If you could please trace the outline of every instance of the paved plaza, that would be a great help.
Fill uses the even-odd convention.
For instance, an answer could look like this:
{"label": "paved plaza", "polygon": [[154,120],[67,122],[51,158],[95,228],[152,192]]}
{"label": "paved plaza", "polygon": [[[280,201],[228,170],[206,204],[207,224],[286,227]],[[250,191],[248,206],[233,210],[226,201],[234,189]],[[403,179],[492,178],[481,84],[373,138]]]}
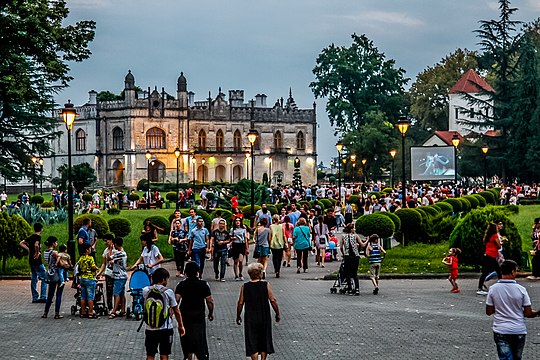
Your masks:
{"label": "paved plaza", "polygon": [[[322,280],[323,276],[336,270],[338,263],[333,262],[324,269],[311,267],[307,274],[297,274],[294,267],[283,269],[281,279],[275,279],[270,265],[269,280],[275,291],[281,310],[282,322],[274,325],[273,330],[276,353],[271,357],[277,359],[431,359],[496,359],[496,352],[490,328],[492,320],[484,314],[485,298],[475,295],[476,280],[460,280],[461,294],[452,294],[447,280],[382,280],[379,296],[372,295],[372,286],[368,280],[361,280],[361,293],[360,297],[330,294],[329,290],[334,281]],[[40,318],[45,304],[31,304],[29,281],[15,280],[0,280],[0,359],[141,359],[145,358],[144,343],[144,331],[136,332],[139,322],[122,319],[109,320],[105,318],[94,320],[82,319],[69,315],[69,308],[74,302],[72,288],[64,294],[62,309],[66,318],[59,320]],[[211,359],[244,359],[243,326],[235,325],[235,312],[240,283],[231,278],[232,268],[228,267],[227,282],[221,283],[213,281],[210,262],[205,270],[214,296],[216,305],[214,322],[208,324],[208,336]],[[524,359],[540,359],[540,319],[527,320],[528,334]],[[540,309],[540,284],[524,281],[533,302],[533,309]],[[181,359],[180,343],[176,332],[172,358]],[[177,278],[172,278],[169,285],[174,288],[177,282]],[[174,274],[172,262],[165,266]]]}

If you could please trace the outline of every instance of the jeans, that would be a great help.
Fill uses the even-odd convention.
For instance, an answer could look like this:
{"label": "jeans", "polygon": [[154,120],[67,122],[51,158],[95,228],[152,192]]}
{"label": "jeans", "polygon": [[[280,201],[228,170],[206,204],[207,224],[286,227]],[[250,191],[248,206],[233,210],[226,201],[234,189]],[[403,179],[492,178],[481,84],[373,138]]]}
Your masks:
{"label": "jeans", "polygon": [[484,254],[483,258],[482,267],[482,272],[481,276],[479,280],[478,287],[479,290],[482,290],[487,275],[494,271],[498,272],[497,273],[498,279],[502,279],[501,271],[498,263],[496,259]]}
{"label": "jeans", "polygon": [[280,271],[283,259],[283,253],[284,249],[283,248],[277,249],[271,248],[272,256],[272,262],[274,267],[275,273],[279,273]]}
{"label": "jeans", "polygon": [[176,266],[176,270],[182,273],[184,272],[184,268],[186,256],[186,252],[185,251],[181,251],[173,250],[174,258]]}
{"label": "jeans", "polygon": [[192,253],[191,258],[192,256],[192,261],[196,263],[199,267],[199,278],[202,279],[205,264],[206,256],[206,248],[201,248],[199,249],[192,249]]}
{"label": "jeans", "polygon": [[226,262],[228,254],[228,252],[225,248],[225,250],[218,250],[214,252],[214,260],[213,258],[214,271],[217,279],[218,278],[223,279],[225,275],[226,267]]}
{"label": "jeans", "polygon": [[498,355],[500,360],[518,360],[522,359],[522,355],[525,343],[526,335],[524,334],[515,335],[494,333],[494,338],[497,348]]}
{"label": "jeans", "polygon": [[59,281],[61,283],[66,282],[68,279],[68,273],[67,269],[62,268],[58,268],[57,271],[58,271]]}
{"label": "jeans", "polygon": [[63,292],[64,288],[64,285],[60,285],[60,282],[56,282],[54,283],[50,283],[49,286],[47,297],[44,313],[48,314],[50,308],[52,303],[52,299],[55,295],[55,291],[56,293],[55,306],[55,314],[59,314],[61,305]]}
{"label": "jeans", "polygon": [[310,250],[311,249],[308,248],[304,249],[300,249],[302,250],[296,249],[297,259],[297,268],[301,268],[303,264],[303,269],[306,270],[308,269],[308,254]]}
{"label": "jeans", "polygon": [[[39,265],[31,266],[31,288],[32,298],[34,301],[40,299],[46,299],[47,285],[42,279],[46,276],[46,272],[45,268],[43,264]],[[41,282],[41,290],[39,295],[37,291],[37,286],[38,278]]]}
{"label": "jeans", "polygon": [[81,278],[81,300],[84,300],[93,301],[95,297],[96,284],[96,280]]}

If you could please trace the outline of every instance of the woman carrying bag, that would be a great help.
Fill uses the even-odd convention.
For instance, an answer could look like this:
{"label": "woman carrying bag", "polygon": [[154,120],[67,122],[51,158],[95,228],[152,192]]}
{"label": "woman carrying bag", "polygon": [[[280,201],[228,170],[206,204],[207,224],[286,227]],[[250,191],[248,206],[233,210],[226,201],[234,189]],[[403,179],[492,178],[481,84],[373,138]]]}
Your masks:
{"label": "woman carrying bag", "polygon": [[61,319],[64,317],[60,315],[60,310],[62,299],[64,284],[60,282],[60,279],[56,265],[57,261],[57,252],[55,249],[57,245],[57,238],[51,235],[46,241],[47,250],[44,253],[44,259],[48,266],[47,279],[49,285],[45,309],[42,318],[47,318],[50,308],[52,304],[52,300],[56,292],[55,311],[54,319]]}
{"label": "woman carrying bag", "polygon": [[297,222],[293,232],[293,243],[297,256],[297,273],[300,273],[300,269],[303,268],[303,273],[307,272],[308,266],[308,257],[309,251],[312,247],[311,240],[311,235],[309,225],[308,227],[305,218],[300,218]]}

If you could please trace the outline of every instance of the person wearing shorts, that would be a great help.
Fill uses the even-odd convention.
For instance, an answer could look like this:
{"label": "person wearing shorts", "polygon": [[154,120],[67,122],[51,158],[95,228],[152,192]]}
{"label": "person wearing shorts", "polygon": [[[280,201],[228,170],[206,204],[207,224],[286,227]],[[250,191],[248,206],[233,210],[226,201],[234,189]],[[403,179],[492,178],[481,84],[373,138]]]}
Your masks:
{"label": "person wearing shorts", "polygon": [[[95,319],[98,317],[93,312],[96,284],[95,276],[98,269],[93,259],[90,255],[91,249],[91,245],[85,243],[80,245],[84,255],[80,257],[78,262],[81,279],[81,299],[80,303],[81,307],[80,314],[80,318],[86,318]],[[86,307],[88,304],[88,311],[86,311]]]}
{"label": "person wearing shorts", "polygon": [[[161,359],[167,359],[171,353],[174,334],[173,321],[172,316],[167,316],[166,320],[162,326],[156,329],[147,324],[145,334],[146,360],[154,360],[158,351]],[[157,290],[161,292],[165,301],[166,305],[169,309],[169,314],[172,313],[177,321],[179,333],[181,337],[185,335],[185,330],[179,308],[173,290],[167,287],[168,280],[170,276],[168,271],[163,268],[158,268],[152,275],[152,281],[153,285],[143,288],[143,297],[146,301],[151,290]]]}
{"label": "person wearing shorts", "polygon": [[112,254],[110,262],[113,264],[113,271],[112,276],[114,280],[113,288],[114,306],[109,315],[109,319],[112,319],[116,317],[122,317],[126,315],[125,307],[126,309],[125,287],[127,280],[127,274],[126,270],[127,266],[127,255],[123,248],[123,238],[118,237],[113,240],[115,249]]}
{"label": "person wearing shorts", "polygon": [[231,232],[232,243],[231,250],[232,256],[234,261],[233,268],[235,276],[235,281],[243,281],[244,279],[242,274],[243,268],[243,262],[245,255],[249,253],[249,235],[245,227],[242,222],[242,218],[236,217],[233,221]]}
{"label": "person wearing shorts", "polygon": [[370,266],[369,270],[370,272],[370,278],[374,286],[373,294],[377,295],[379,291],[379,282],[380,268],[382,260],[382,255],[387,253],[379,243],[379,235],[374,234],[369,237],[369,243],[366,249],[366,256],[368,257]]}

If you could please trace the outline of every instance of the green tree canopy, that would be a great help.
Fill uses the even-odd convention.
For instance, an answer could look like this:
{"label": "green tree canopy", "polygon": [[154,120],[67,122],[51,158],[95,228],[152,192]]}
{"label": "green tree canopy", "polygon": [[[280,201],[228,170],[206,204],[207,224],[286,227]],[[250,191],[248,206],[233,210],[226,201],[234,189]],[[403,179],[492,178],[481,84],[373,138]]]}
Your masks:
{"label": "green tree canopy", "polygon": [[69,75],[69,62],[79,62],[89,57],[91,53],[87,46],[94,38],[95,21],[80,21],[74,24],[65,24],[69,12],[65,0],[7,0],[0,3],[0,173],[12,181],[32,174],[31,159],[32,154],[49,154],[50,140],[56,136],[55,129],[58,120],[51,118],[50,114],[54,108],[54,95],[67,86],[72,79]]}
{"label": "green tree canopy", "polygon": [[448,94],[450,89],[459,79],[462,75],[470,69],[478,70],[476,53],[468,50],[457,49],[455,52],[447,56],[432,67],[429,67],[418,75],[410,90],[410,110],[414,118],[418,120],[418,124],[428,130],[448,130]]}
{"label": "green tree canopy", "polygon": [[370,111],[381,111],[391,118],[396,118],[403,105],[404,86],[409,79],[405,78],[405,70],[395,67],[395,61],[386,58],[365,35],[352,34],[353,44],[349,47],[339,47],[333,44],[322,50],[316,61],[316,65],[313,70],[316,80],[309,84],[315,96],[328,98],[326,109],[332,126],[337,126],[337,131],[345,133],[351,130],[357,129],[365,122],[365,114]]}
{"label": "green tree canopy", "polygon": [[[88,187],[97,180],[94,169],[87,162],[83,163],[72,166],[71,174],[74,187],[76,191],[80,191]],[[68,176],[67,165],[64,164],[57,169],[60,174],[60,178],[53,179],[52,182],[56,185],[61,189],[67,189]]]}

